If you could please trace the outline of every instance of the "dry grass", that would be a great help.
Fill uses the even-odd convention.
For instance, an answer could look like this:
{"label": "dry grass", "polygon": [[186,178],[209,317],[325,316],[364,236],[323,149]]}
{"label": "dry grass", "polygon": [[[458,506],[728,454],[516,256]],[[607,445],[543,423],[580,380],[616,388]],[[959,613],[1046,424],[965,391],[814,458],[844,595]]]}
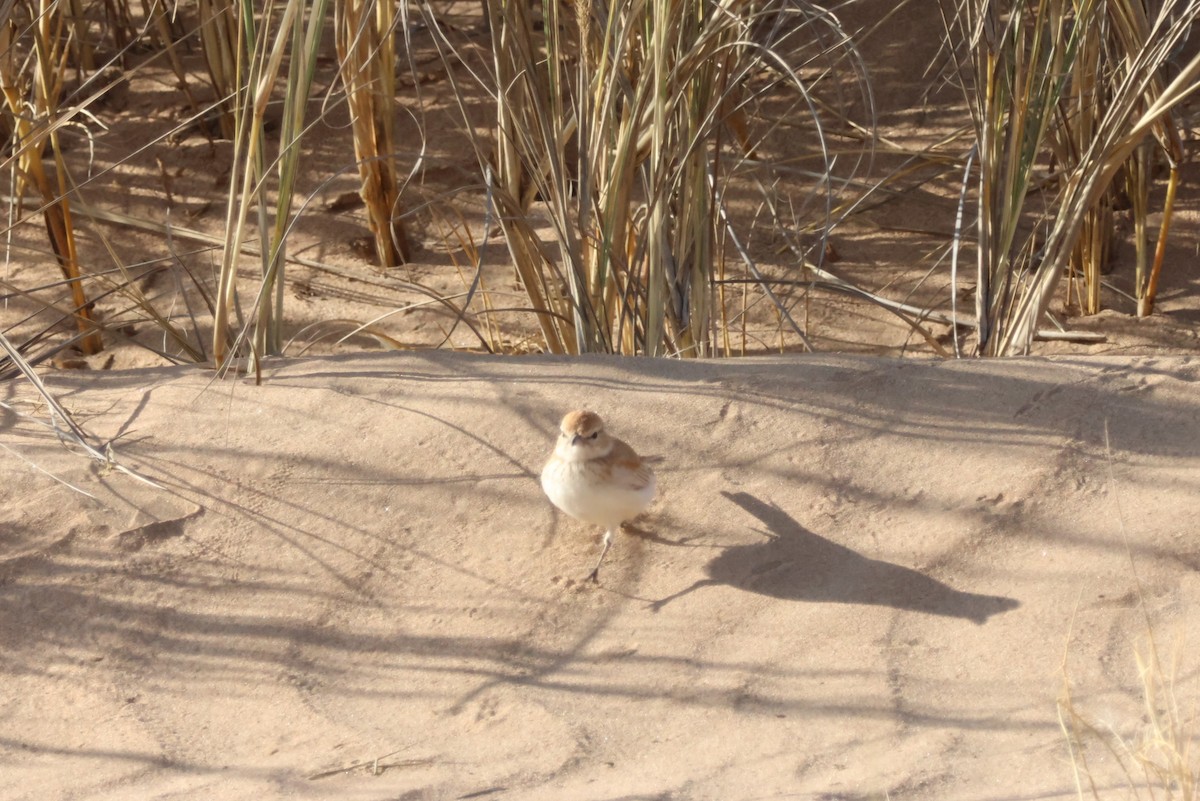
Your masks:
{"label": "dry grass", "polygon": [[[1188,35],[1200,6],[1195,0],[1162,3],[1156,16],[1146,20],[1141,0],[1064,0],[1000,2],[965,0],[947,12],[947,26],[955,43],[959,74],[971,111],[977,139],[976,214],[977,283],[975,291],[978,353],[986,356],[1027,353],[1054,292],[1072,265],[1084,272],[1085,311],[1098,310],[1099,271],[1107,255],[1114,182],[1124,171],[1136,202],[1134,212],[1143,227],[1148,213],[1146,140],[1157,138],[1175,171],[1179,135],[1170,111],[1197,89],[1200,55],[1184,65],[1169,83],[1164,77],[1172,55]],[[1157,267],[1139,272],[1138,297],[1153,297]],[[1165,244],[1166,222],[1159,238]]]}
{"label": "dry grass", "polygon": [[[646,3],[621,0],[611,4],[487,4],[492,57],[474,71],[496,104],[495,140],[473,142],[511,255],[549,351],[693,356],[734,355],[745,337],[744,293],[728,293],[726,278],[756,277],[759,291],[776,305],[779,319],[801,343],[807,339],[756,267],[752,239],[784,237],[795,256],[794,279],[802,280],[808,267],[821,266],[827,233],[838,221],[851,179],[870,156],[870,142],[834,153],[829,135],[861,132],[858,114],[869,128],[873,108],[864,67],[835,17],[808,3],[729,3],[718,6],[673,0]],[[448,35],[441,40],[447,65],[470,58]],[[457,89],[461,107],[467,90]]]}
{"label": "dry grass", "polygon": [[[1060,723],[1069,749],[1079,797],[1100,800],[1110,797],[1178,801],[1197,801],[1200,797],[1200,755],[1197,724],[1196,687],[1191,687],[1191,702],[1184,702],[1187,692],[1178,671],[1181,655],[1186,652],[1182,642],[1176,647],[1172,661],[1163,664],[1153,628],[1148,628],[1144,642],[1133,649],[1141,685],[1143,712],[1137,724],[1104,722],[1078,708],[1064,656],[1063,687],[1058,702]],[[1118,782],[1124,785],[1120,793],[1113,789]]]}
{"label": "dry grass", "polygon": [[1110,796],[1113,778],[1121,778],[1128,792],[1121,797],[1170,801],[1198,801],[1200,797],[1200,732],[1199,686],[1192,686],[1190,706],[1180,703],[1186,691],[1179,670],[1182,656],[1187,653],[1186,638],[1180,637],[1169,663],[1163,659],[1127,533],[1115,476],[1106,420],[1105,437],[1109,490],[1124,543],[1140,612],[1145,628],[1144,642],[1133,648],[1143,705],[1143,715],[1137,726],[1120,726],[1112,722],[1101,723],[1077,708],[1067,665],[1072,638],[1069,632],[1062,666],[1063,686],[1058,702],[1060,723],[1070,752],[1079,797],[1100,800]]}
{"label": "dry grass", "polygon": [[[257,363],[283,350],[291,232],[308,199],[293,201],[300,183],[333,180],[306,173],[307,134],[335,110],[348,116],[355,157],[339,169],[357,171],[376,256],[386,272],[412,255],[403,221],[420,213],[435,240],[424,245],[452,253],[468,290],[441,303],[476,332],[481,348],[723,357],[771,349],[812,348],[807,321],[814,290],[846,293],[896,313],[933,352],[949,355],[925,324],[962,319],[956,309],[926,308],[862,289],[832,271],[826,259],[829,232],[910,168],[872,179],[874,104],[866,67],[836,15],[811,2],[665,0],[535,4],[485,3],[485,35],[442,23],[443,10],[424,2],[401,7],[365,0],[276,0],[263,5],[207,0],[190,9],[116,2],[90,8],[59,0],[10,2],[0,34],[0,73],[12,204],[9,232],[37,217],[62,278],[4,289],[40,310],[4,329],[24,332],[14,346],[32,365],[70,346],[92,353],[121,340],[130,321],[149,323],[163,332],[163,359]],[[966,214],[957,241],[975,240],[978,354],[1025,353],[1062,278],[1085,311],[1095,311],[1114,206],[1127,195],[1136,221],[1139,311],[1151,312],[1163,261],[1181,155],[1173,108],[1194,89],[1200,60],[1192,60],[1168,80],[1165,69],[1200,8],[1200,0],[1170,0],[1153,16],[1134,0],[1022,2],[966,0],[947,7],[947,23],[966,47],[953,51],[974,121],[975,149],[965,163],[964,203],[975,203],[975,232]],[[157,59],[169,64],[191,125],[232,146],[216,279],[172,268],[187,297],[184,317],[137,288],[149,271],[125,264],[115,247],[82,259],[75,231],[81,219],[112,220],[115,212],[84,201],[58,137],[67,128],[87,132],[102,124],[98,102],[123,80],[111,72]],[[477,155],[478,179],[409,208],[404,193],[419,193],[425,142],[396,142],[398,75],[415,77],[408,108],[425,113],[418,77],[432,53],[462,117],[462,148]],[[524,298],[500,295],[483,274],[490,230],[481,230],[480,217],[501,232]],[[1168,184],[1156,249],[1144,221],[1154,212],[1154,165],[1166,159]],[[536,321],[538,340],[513,343],[502,322],[518,314]],[[100,301],[124,304],[106,322],[92,313]],[[237,277],[250,252],[257,255],[255,282]],[[412,31],[422,29],[426,60],[418,66]],[[477,125],[481,102],[493,119],[490,132]],[[930,271],[956,271],[959,253]],[[130,148],[131,162],[156,142]],[[935,157],[945,165],[952,140]],[[190,46],[203,58],[185,64]]]}

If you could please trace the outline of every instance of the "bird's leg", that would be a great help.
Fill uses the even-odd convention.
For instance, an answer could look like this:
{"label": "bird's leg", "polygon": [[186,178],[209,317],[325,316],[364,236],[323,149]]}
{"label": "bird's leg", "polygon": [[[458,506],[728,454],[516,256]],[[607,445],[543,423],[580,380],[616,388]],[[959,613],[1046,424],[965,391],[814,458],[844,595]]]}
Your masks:
{"label": "bird's leg", "polygon": [[611,545],[613,530],[612,528],[607,528],[603,538],[603,545],[601,554],[594,568],[591,572],[588,577],[593,582],[598,583],[598,572],[602,562]]}

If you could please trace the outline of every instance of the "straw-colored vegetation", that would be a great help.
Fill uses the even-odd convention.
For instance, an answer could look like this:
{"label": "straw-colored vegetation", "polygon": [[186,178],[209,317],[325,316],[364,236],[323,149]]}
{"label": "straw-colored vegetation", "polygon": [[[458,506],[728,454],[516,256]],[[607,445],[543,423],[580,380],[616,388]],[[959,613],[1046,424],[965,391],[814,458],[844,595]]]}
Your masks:
{"label": "straw-colored vegetation", "polygon": [[[376,265],[355,277],[365,288],[400,287],[422,298],[367,320],[327,321],[340,334],[365,332],[387,347],[397,342],[384,323],[401,312],[438,310],[451,316],[443,343],[461,326],[482,350],[506,350],[505,319],[533,320],[534,348],[554,353],[595,352],[704,358],[812,347],[798,303],[821,303],[813,288],[848,293],[892,311],[941,354],[926,321],[946,320],[960,354],[999,356],[1028,352],[1058,291],[1078,314],[1098,312],[1102,271],[1113,250],[1114,210],[1130,208],[1137,263],[1137,314],[1153,314],[1183,156],[1177,107],[1198,87],[1200,59],[1176,60],[1200,11],[1200,0],[943,0],[948,65],[964,93],[966,136],[949,136],[935,156],[965,183],[940,189],[962,199],[942,271],[974,259],[974,317],[959,314],[956,286],[940,308],[924,308],[853,285],[827,264],[830,232],[909,168],[873,173],[875,111],[868,72],[838,16],[807,0],[484,0],[472,22],[445,23],[446,6],[421,0],[399,7],[383,0],[200,0],[195,4],[0,0],[0,131],[7,190],[6,264],[36,265],[39,279],[0,277],[5,302],[0,324],[0,379],[22,374],[43,391],[34,366],[74,351],[91,356],[119,343],[151,349],[165,361],[252,365],[287,350],[289,264],[332,269],[293,253],[288,243],[317,195],[298,191],[355,174]],[[104,102],[152,63],[169,64],[181,116],[171,133],[128,144],[128,156],[103,169],[130,172],[171,135],[196,128],[213,143],[212,204],[225,209],[220,237],[189,231],[182,220],[134,220],[86,191],[95,174],[89,144],[106,126]],[[1063,720],[1084,785],[1088,737],[1110,749],[1136,787],[1151,786],[1153,798],[1197,799],[1195,756],[1167,673],[1152,646],[1139,664],[1146,692],[1147,736],[1132,744],[1090,724],[1064,695]],[[453,114],[476,173],[446,191],[422,191],[426,142],[399,138],[396,127],[435,109]],[[464,291],[436,291],[403,271],[418,249],[447,253]],[[326,174],[311,174],[306,158],[316,129],[345,136],[347,158]],[[521,297],[516,302],[489,288],[500,235]],[[107,230],[156,234],[162,247],[136,264]],[[47,394],[53,423],[99,461],[112,462]],[[211,253],[211,273],[184,256],[196,246]],[[166,271],[173,291],[152,293],[147,280]],[[441,82],[438,97],[420,87],[431,70]],[[93,231],[85,254],[78,233],[85,222]],[[165,169],[161,202],[174,207]],[[134,323],[156,335],[132,336]]]}
{"label": "straw-colored vegetation", "polygon": [[1115,478],[1107,420],[1105,434],[1109,493],[1116,511],[1115,518],[1125,544],[1138,612],[1144,624],[1145,638],[1133,651],[1141,690],[1142,715],[1119,721],[1099,719],[1078,707],[1068,664],[1073,637],[1069,633],[1062,666],[1063,684],[1058,701],[1059,720],[1069,748],[1079,798],[1099,800],[1110,797],[1114,786],[1126,791],[1119,797],[1168,801],[1200,801],[1200,707],[1193,666],[1180,670],[1189,645],[1186,634],[1181,632],[1169,661],[1163,657],[1130,542],[1120,502],[1120,487]]}
{"label": "straw-colored vegetation", "polygon": [[[1001,355],[1028,351],[1063,280],[1068,306],[1085,315],[1099,311],[1101,273],[1113,249],[1113,209],[1132,208],[1139,314],[1152,314],[1183,153],[1175,108],[1195,87],[1200,61],[1173,62],[1197,14],[1200,0],[1009,0],[943,0],[949,65],[965,94],[969,136],[949,136],[936,153],[910,154],[910,163],[955,161],[965,181],[953,257],[935,267],[957,282],[965,258],[975,257],[974,317],[961,315],[952,290],[935,308],[855,286],[828,265],[829,233],[911,168],[872,171],[874,105],[868,72],[836,14],[805,0],[591,0],[575,3],[394,4],[369,0],[205,0],[196,4],[1,2],[0,73],[9,193],[8,262],[56,264],[61,276],[19,285],[3,275],[6,296],[28,313],[4,317],[4,332],[30,364],[76,349],[88,355],[126,339],[131,323],[151,323],[163,336],[130,340],[172,361],[259,362],[288,348],[287,266],[301,261],[288,244],[316,197],[297,190],[358,175],[360,211],[383,282],[432,299],[403,307],[450,311],[444,343],[461,327],[489,351],[512,347],[504,321],[521,320],[537,334],[520,349],[684,356],[724,356],[811,346],[805,314],[832,289],[893,311],[937,353],[947,354],[927,327],[930,319],[948,325],[960,354]],[[181,114],[172,135],[195,128],[222,147],[211,200],[225,206],[223,236],[204,238],[179,223],[127,218],[86,193],[94,166],[60,141],[64,130],[85,143],[104,131],[103,100],[153,63],[169,65]],[[436,194],[423,189],[427,143],[396,132],[434,110],[458,116],[461,152],[473,154],[477,175]],[[131,268],[128,254],[100,232],[80,254],[80,222],[160,232],[159,266]],[[450,294],[421,285],[400,267],[417,249],[447,254],[466,291]],[[311,172],[312,131],[345,137],[347,158],[322,174]],[[329,328],[394,344],[386,312],[372,320],[330,321]],[[494,292],[497,235],[502,237],[522,300]],[[132,169],[165,140],[134,143],[108,170]],[[182,242],[212,249],[213,276],[179,256]],[[41,219],[44,250],[14,246],[14,234]],[[170,270],[177,292],[154,296],[142,284],[156,270]],[[421,87],[433,71],[437,95]]]}
{"label": "straw-colored vegetation", "polygon": [[[1183,682],[1178,671],[1179,649],[1171,662],[1162,662],[1152,629],[1143,647],[1136,650],[1134,657],[1141,682],[1143,708],[1139,728],[1128,731],[1128,721],[1103,721],[1080,709],[1076,703],[1070,678],[1064,665],[1064,681],[1058,704],[1060,722],[1071,754],[1078,794],[1081,799],[1103,799],[1109,796],[1168,801],[1197,801],[1200,797],[1200,747],[1198,736],[1196,699],[1180,692]],[[1110,789],[1121,785],[1122,795],[1115,796]]]}
{"label": "straw-colored vegetation", "polygon": [[[967,45],[958,49],[959,69],[975,129],[977,169],[969,179],[976,187],[975,233],[978,265],[975,299],[978,352],[989,356],[1027,352],[1056,288],[1065,276],[1080,277],[1083,287],[1081,308],[1088,314],[1099,310],[1099,272],[1110,250],[1111,214],[1121,175],[1132,203],[1137,234],[1139,311],[1150,313],[1173,203],[1181,147],[1172,109],[1196,89],[1200,57],[1191,60],[1168,82],[1167,69],[1171,54],[1184,42],[1198,11],[1196,3],[1167,1],[1150,17],[1142,0],[1018,0],[1012,3],[965,0],[948,19],[952,38]],[[1155,264],[1147,269],[1145,236],[1154,136],[1172,175]]]}
{"label": "straw-colored vegetation", "polygon": [[[80,267],[71,208],[69,178],[61,153],[59,130],[65,122],[61,110],[66,65],[73,55],[90,62],[90,54],[73,35],[68,13],[56,3],[43,3],[37,14],[22,20],[12,19],[0,29],[0,88],[4,93],[6,126],[10,144],[7,162],[12,166],[12,186],[19,200],[31,192],[35,206],[43,217],[54,256],[64,277],[69,296],[70,312],[80,333],[74,337],[84,354],[97,353],[103,346],[94,326],[91,308]],[[22,43],[26,52],[20,53]],[[13,10],[10,2],[7,13]]]}
{"label": "straw-colored vegetation", "polygon": [[[808,3],[703,3],[627,0],[544,5],[539,27],[530,4],[488,1],[486,7],[492,57],[477,72],[496,109],[494,145],[477,136],[474,143],[511,256],[549,351],[560,353],[593,351],[635,354],[702,356],[743,352],[732,337],[744,298],[723,283],[732,270],[758,274],[747,244],[752,238],[779,233],[798,234],[794,267],[797,278],[834,223],[837,192],[867,154],[869,143],[843,159],[852,165],[844,177],[836,174],[824,126],[850,127],[846,118],[818,112],[815,94],[850,77],[860,92],[843,112],[870,115],[869,88],[859,81],[863,69],[835,18]],[[807,209],[802,231],[791,231],[779,214],[781,192],[789,209]],[[447,68],[464,56],[449,37],[442,38]],[[804,137],[802,149],[786,147],[794,136]]]}

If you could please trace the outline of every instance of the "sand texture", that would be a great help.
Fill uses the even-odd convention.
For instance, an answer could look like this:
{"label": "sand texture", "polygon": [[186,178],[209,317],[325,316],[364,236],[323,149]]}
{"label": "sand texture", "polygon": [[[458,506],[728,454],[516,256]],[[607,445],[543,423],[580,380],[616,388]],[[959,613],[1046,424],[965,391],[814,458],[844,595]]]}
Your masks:
{"label": "sand texture", "polygon": [[[39,420],[46,414],[26,384],[7,384],[0,519],[0,797],[7,799],[523,799],[548,801],[798,799],[1073,799],[1076,781],[1057,707],[1067,672],[1077,713],[1135,742],[1146,723],[1135,651],[1145,646],[1148,620],[1185,711],[1195,709],[1197,650],[1185,640],[1199,609],[1200,359],[1104,357],[930,363],[843,356],[711,362],[486,357],[430,351],[274,362],[263,386],[187,367],[49,375],[50,389],[123,464],[162,486],[158,490],[67,450]],[[617,539],[595,587],[585,582],[601,533],[555,513],[537,484],[560,414],[587,405],[655,464],[661,495],[647,515]],[[1101,791],[1124,797],[1118,768],[1098,744],[1084,752]]]}

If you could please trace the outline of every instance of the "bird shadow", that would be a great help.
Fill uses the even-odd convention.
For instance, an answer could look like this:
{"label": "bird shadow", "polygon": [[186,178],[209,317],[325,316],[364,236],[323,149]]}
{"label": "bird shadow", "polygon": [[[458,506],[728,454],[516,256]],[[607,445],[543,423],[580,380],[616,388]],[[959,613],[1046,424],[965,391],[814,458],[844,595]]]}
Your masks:
{"label": "bird shadow", "polygon": [[668,603],[705,586],[726,585],[784,600],[888,606],[901,610],[970,620],[982,626],[991,616],[1017,608],[1020,602],[1012,598],[959,591],[914,569],[865,556],[811,532],[783,510],[748,493],[721,493],[766,526],[766,542],[728,548],[706,565],[707,578],[650,605],[656,613]]}

